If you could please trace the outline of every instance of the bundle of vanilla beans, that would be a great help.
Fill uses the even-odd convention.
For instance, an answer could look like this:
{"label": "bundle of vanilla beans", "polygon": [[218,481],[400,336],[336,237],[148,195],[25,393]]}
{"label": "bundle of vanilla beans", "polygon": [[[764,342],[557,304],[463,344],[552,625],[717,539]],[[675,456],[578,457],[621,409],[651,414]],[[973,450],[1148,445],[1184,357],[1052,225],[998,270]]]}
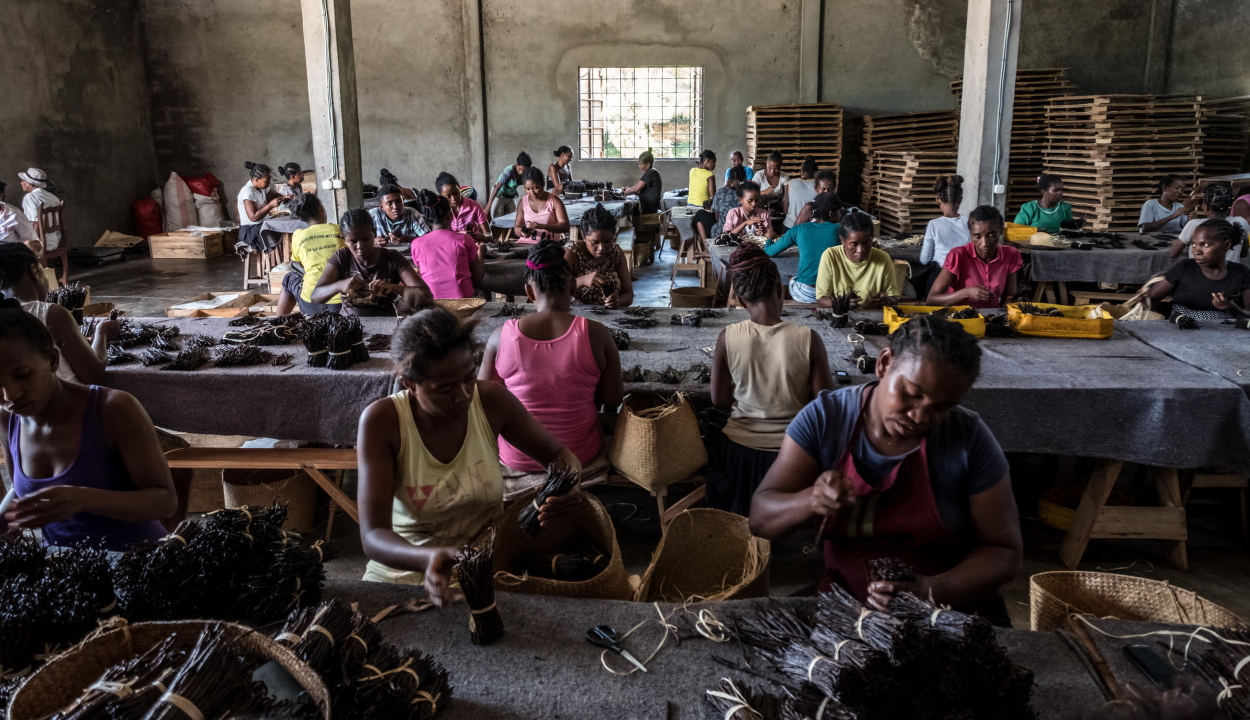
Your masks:
{"label": "bundle of vanilla beans", "polygon": [[494,580],[494,532],[483,545],[466,547],[457,554],[456,572],[469,612],[469,626],[472,643],[476,645],[488,645],[501,638],[504,632],[504,625],[497,607]]}
{"label": "bundle of vanilla beans", "polygon": [[[764,603],[728,622],[732,635],[767,668],[788,679],[789,696],[777,704],[756,699],[751,705],[760,717],[812,718],[811,707],[824,707],[823,717],[868,720],[898,718],[967,718],[971,720],[1031,720],[1036,717],[1030,706],[1034,674],[1015,665],[997,642],[993,628],[986,619],[939,607],[908,592],[897,594],[887,614],[870,610],[837,585],[818,597],[814,617],[796,613],[775,602]],[[899,563],[873,564],[872,579],[903,579],[915,573]],[[770,715],[754,703],[776,708]]]}
{"label": "bundle of vanilla beans", "polygon": [[1177,641],[1170,651],[1177,656],[1173,661],[1174,666],[1183,663],[1186,670],[1202,679],[1218,696],[1219,706],[1229,718],[1250,718],[1250,684],[1245,680],[1248,676],[1246,668],[1250,667],[1250,631],[1224,628],[1210,628],[1198,637],[1203,641],[1184,644]]}
{"label": "bundle of vanilla beans", "polygon": [[175,351],[179,349],[172,341],[179,336],[179,328],[175,326],[157,325],[126,318],[118,319],[120,326],[118,335],[111,343],[127,349],[142,345],[149,345],[159,350],[168,351]]}
{"label": "bundle of vanilla beans", "polygon": [[291,610],[318,603],[325,578],[324,562],[334,556],[332,549],[319,543],[306,546],[297,535],[280,529],[286,517],[286,507],[278,504],[268,506],[218,510],[201,521],[184,521],[166,538],[134,547],[119,558],[112,575],[123,614],[131,622],[209,617],[231,620],[269,622],[286,617]]}
{"label": "bundle of vanilla beans", "polygon": [[45,302],[60,305],[73,312],[77,311],[76,319],[82,323],[81,313],[87,300],[88,289],[76,281],[59,287],[48,292],[45,298]]}
{"label": "bundle of vanilla beans", "polygon": [[567,582],[582,582],[596,577],[608,567],[611,557],[609,553],[592,540],[578,536],[565,541],[552,551],[527,550],[513,560],[512,573],[519,576],[531,576]]}
{"label": "bundle of vanilla beans", "polygon": [[579,473],[569,467],[552,465],[548,467],[548,477],[537,493],[533,501],[526,505],[518,515],[518,522],[522,530],[531,537],[536,537],[541,529],[539,518],[541,508],[549,498],[565,496],[576,487],[580,479]]}
{"label": "bundle of vanilla beans", "polygon": [[1057,308],[1044,308],[1031,303],[1019,303],[1017,306],[1021,313],[1035,316],[1063,318],[1065,316],[1062,311]]}
{"label": "bundle of vanilla beans", "polygon": [[417,650],[404,650],[387,643],[377,625],[367,617],[336,602],[332,601],[296,611],[274,635],[275,640],[287,647],[321,676],[330,694],[332,717],[343,720],[364,720],[368,718],[392,718],[396,720],[429,720],[450,704],[452,691],[446,670],[429,656]]}

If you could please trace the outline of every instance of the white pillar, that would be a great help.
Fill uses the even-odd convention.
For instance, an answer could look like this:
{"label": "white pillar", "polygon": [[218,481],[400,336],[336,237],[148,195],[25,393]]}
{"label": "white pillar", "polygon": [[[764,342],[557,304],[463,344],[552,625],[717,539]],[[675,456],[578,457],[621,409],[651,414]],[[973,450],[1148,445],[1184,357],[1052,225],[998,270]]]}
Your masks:
{"label": "white pillar", "polygon": [[1005,211],[1006,193],[995,193],[995,183],[1005,186],[1007,182],[1021,12],[1024,0],[969,0],[964,66],[958,157],[958,173],[964,177],[964,200],[960,211],[966,213],[976,206],[989,204]]}
{"label": "white pillar", "polygon": [[821,56],[823,0],[801,0],[800,31],[798,104],[819,103],[819,87]]}
{"label": "white pillar", "polygon": [[320,198],[325,205],[328,217],[333,221],[345,210],[363,206],[360,139],[350,0],[301,0],[313,144]]}

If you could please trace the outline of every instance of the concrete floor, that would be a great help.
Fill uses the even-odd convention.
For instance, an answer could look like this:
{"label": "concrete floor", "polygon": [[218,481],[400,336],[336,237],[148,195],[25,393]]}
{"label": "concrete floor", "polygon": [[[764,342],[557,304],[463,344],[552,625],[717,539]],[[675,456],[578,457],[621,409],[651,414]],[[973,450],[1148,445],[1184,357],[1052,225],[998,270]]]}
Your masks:
{"label": "concrete floor", "polygon": [[[1180,572],[1160,555],[1158,544],[1150,541],[1092,541],[1080,569],[1129,572],[1190,589],[1250,619],[1250,557],[1241,538],[1235,490],[1195,490],[1189,506],[1189,572]],[[72,278],[91,286],[93,300],[115,302],[131,316],[160,316],[168,305],[208,291],[234,291],[241,288],[241,261],[231,255],[205,261],[133,259],[103,268],[73,268]],[[1063,534],[1036,521],[1036,495],[1053,480],[1022,472],[1016,473],[1026,547],[1024,572],[1003,590],[1016,627],[1028,627],[1029,577],[1034,573],[1064,569],[1057,557]],[[640,488],[601,488],[593,490],[612,511],[627,570],[641,575],[660,537],[655,501]],[[807,530],[774,544],[771,579],[774,596],[808,592],[820,575],[821,560],[818,554],[803,554],[803,546],[811,540]],[[667,306],[671,268],[675,252],[667,248],[654,266],[637,267],[636,306]],[[359,578],[365,563],[355,525],[341,514],[334,526],[333,538],[343,554],[327,566],[332,577]],[[678,285],[697,285],[697,277],[682,273]],[[1123,482],[1133,482],[1127,472]],[[674,488],[674,498],[684,492]],[[324,525],[314,533],[324,534]]]}

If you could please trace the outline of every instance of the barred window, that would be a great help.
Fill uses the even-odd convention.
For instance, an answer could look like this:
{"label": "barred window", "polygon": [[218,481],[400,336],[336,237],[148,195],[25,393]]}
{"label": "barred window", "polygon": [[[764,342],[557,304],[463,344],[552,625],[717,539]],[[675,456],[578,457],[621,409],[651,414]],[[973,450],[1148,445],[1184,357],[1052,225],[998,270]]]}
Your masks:
{"label": "barred window", "polygon": [[673,66],[669,67],[583,67],[579,69],[579,143],[581,159],[635,158],[650,147],[656,158],[686,159],[697,157],[702,150],[703,126],[703,67]]}

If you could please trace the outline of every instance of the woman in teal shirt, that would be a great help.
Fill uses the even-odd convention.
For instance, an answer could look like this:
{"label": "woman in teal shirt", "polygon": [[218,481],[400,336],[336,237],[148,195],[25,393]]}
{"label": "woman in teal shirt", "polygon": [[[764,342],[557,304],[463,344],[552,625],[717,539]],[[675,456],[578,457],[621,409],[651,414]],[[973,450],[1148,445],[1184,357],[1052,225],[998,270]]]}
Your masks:
{"label": "woman in teal shirt", "polygon": [[1074,220],[1071,205],[1062,201],[1064,190],[1062,178],[1056,175],[1042,173],[1037,182],[1037,189],[1041,194],[1041,199],[1024,204],[1016,216],[1014,222],[1020,225],[1035,227],[1042,231],[1053,233],[1060,230],[1063,222]]}
{"label": "woman in teal shirt", "polygon": [[775,257],[791,247],[797,246],[799,250],[799,263],[797,274],[788,282],[792,300],[804,303],[813,303],[817,302],[815,286],[821,259],[824,251],[841,243],[838,234],[841,217],[841,199],[833,192],[822,192],[812,201],[811,222],[796,225],[775,241],[765,247],[765,252],[771,257]]}

